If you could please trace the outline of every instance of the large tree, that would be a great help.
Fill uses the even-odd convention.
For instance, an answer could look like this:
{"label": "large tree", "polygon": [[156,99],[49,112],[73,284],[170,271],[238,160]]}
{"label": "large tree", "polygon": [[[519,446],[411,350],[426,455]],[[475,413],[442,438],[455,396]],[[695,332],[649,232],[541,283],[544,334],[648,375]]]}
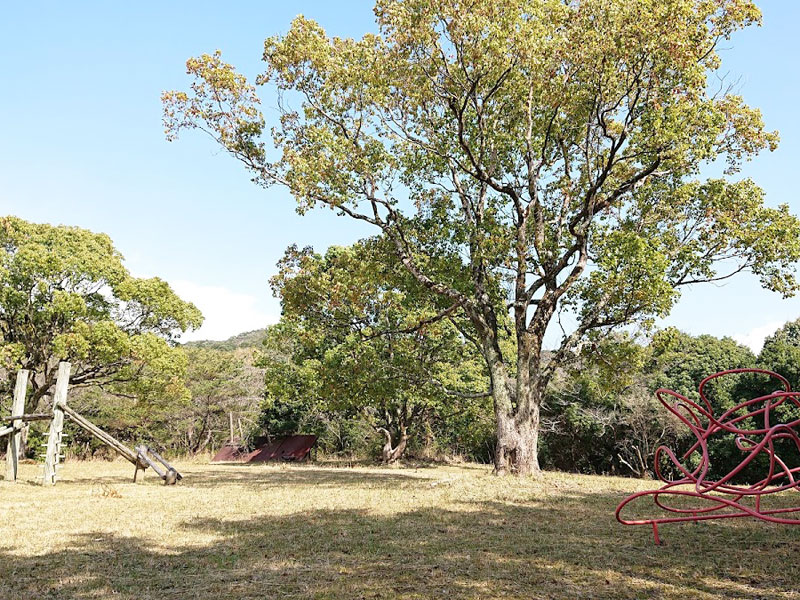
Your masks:
{"label": "large tree", "polygon": [[[329,38],[317,23],[297,16],[287,34],[265,40],[266,71],[255,80],[280,92],[280,119],[271,130],[278,157],[264,138],[267,128],[255,87],[217,52],[187,61],[191,91],[164,93],[167,138],[194,127],[206,132],[249,169],[257,184],[286,186],[303,212],[317,204],[379,228],[391,243],[393,254],[438,303],[442,315],[463,313],[490,372],[497,425],[496,471],[536,471],[540,404],[551,378],[589,332],[650,320],[669,311],[683,285],[724,279],[744,270],[754,272],[765,286],[788,296],[797,289],[793,266],[800,253],[800,225],[785,206],[769,209],[753,180],[732,178],[744,160],[777,144],[777,134],[764,130],[761,115],[720,82],[717,46],[738,29],[760,22],[760,12],[750,0],[480,0],[378,0],[375,10],[379,32],[356,39]],[[545,335],[555,322],[565,325],[562,339],[549,358],[542,352]],[[514,342],[511,352],[501,345],[506,322]],[[700,179],[703,166],[722,172],[714,179]]]}
{"label": "large tree", "polygon": [[[111,391],[144,397],[163,393],[165,389],[182,385],[186,361],[182,352],[174,346],[175,335],[201,325],[202,315],[195,306],[180,299],[164,280],[134,278],[128,272],[108,236],[75,227],[30,223],[15,217],[2,217],[0,222],[0,367],[8,376],[21,367],[30,371],[31,390],[25,409],[33,409],[54,385],[59,360],[72,362],[71,384],[75,386],[97,385]],[[9,386],[13,377],[6,377],[4,383]]]}

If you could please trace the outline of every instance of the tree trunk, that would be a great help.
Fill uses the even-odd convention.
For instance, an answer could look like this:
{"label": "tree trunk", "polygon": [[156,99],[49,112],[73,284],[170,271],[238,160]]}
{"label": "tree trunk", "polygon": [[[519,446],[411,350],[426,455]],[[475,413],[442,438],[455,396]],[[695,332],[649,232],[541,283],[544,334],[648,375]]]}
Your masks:
{"label": "tree trunk", "polygon": [[395,463],[402,455],[407,445],[408,437],[406,427],[401,428],[401,434],[400,439],[396,447],[392,448],[392,438],[391,433],[386,429],[381,427],[377,430],[384,434],[386,441],[382,449],[382,461],[387,464]]}
{"label": "tree trunk", "polygon": [[538,450],[540,402],[530,378],[524,376],[512,381],[507,375],[505,366],[498,360],[490,362],[490,370],[495,410],[497,444],[496,444],[494,473],[501,476],[510,473],[522,476],[539,473]]}
{"label": "tree trunk", "polygon": [[200,440],[192,450],[192,455],[196,455],[204,451],[211,441],[213,436],[213,430],[208,430],[204,438]]}
{"label": "tree trunk", "polygon": [[189,452],[193,454],[195,446],[196,446],[195,441],[195,428],[193,423],[187,427],[186,436],[187,443],[186,447]]}
{"label": "tree trunk", "polygon": [[435,436],[430,423],[427,419],[424,421],[423,438],[423,445],[426,458],[433,456],[434,452]]}
{"label": "tree trunk", "polygon": [[495,456],[495,474],[502,475],[510,472],[517,475],[529,475],[538,473],[540,469],[538,458],[539,416],[538,404],[527,419],[522,419],[518,416],[503,414],[497,417],[497,442]]}

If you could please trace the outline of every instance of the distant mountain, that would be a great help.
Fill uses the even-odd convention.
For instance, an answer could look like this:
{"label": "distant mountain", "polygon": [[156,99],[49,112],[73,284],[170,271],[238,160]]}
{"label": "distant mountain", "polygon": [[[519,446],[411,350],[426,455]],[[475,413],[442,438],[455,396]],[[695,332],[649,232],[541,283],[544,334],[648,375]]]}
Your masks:
{"label": "distant mountain", "polygon": [[232,350],[242,348],[259,348],[266,337],[268,329],[263,328],[255,330],[241,333],[222,341],[212,340],[205,340],[191,341],[184,344],[187,347],[196,347],[220,350]]}

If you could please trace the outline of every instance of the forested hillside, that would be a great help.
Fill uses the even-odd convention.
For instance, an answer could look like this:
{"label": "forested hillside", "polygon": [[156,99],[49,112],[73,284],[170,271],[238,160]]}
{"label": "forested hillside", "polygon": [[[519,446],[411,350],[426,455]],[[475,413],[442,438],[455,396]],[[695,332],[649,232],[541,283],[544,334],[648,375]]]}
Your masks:
{"label": "forested hillside", "polygon": [[237,334],[225,340],[220,341],[214,340],[200,340],[187,342],[183,345],[186,347],[192,347],[205,348],[219,350],[231,350],[241,348],[258,348],[262,345],[268,334],[268,328],[263,328]]}

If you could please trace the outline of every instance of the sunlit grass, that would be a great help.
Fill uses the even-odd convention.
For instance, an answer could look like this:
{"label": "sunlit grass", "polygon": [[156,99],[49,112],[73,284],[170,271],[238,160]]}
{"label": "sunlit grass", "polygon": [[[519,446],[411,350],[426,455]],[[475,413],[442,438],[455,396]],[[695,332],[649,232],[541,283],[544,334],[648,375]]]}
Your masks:
{"label": "sunlit grass", "polygon": [[654,547],[649,527],[623,527],[614,520],[615,505],[626,493],[647,488],[651,483],[626,479],[547,473],[537,480],[497,479],[486,466],[411,468],[339,468],[310,465],[177,465],[186,477],[177,487],[164,487],[150,472],[141,483],[132,484],[132,467],[127,462],[67,463],[57,486],[47,489],[31,483],[40,471],[35,465],[22,465],[22,483],[0,485],[0,598],[121,598],[125,599],[308,598],[766,598],[800,598],[799,529],[741,519],[661,528],[666,546]]}

